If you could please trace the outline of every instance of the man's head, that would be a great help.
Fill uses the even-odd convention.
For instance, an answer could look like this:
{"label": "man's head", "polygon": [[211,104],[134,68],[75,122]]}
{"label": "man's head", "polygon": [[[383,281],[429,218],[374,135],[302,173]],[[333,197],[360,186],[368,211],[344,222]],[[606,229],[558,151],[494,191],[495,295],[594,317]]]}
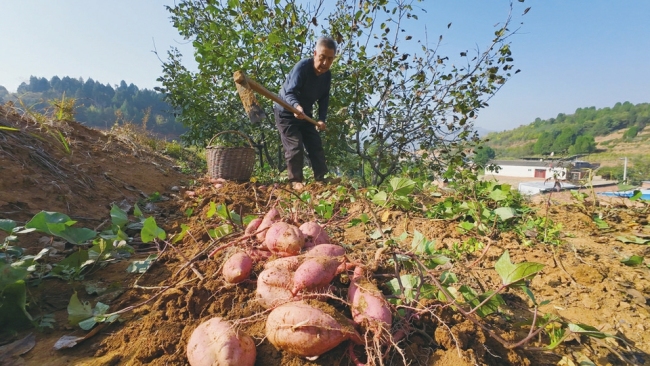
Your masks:
{"label": "man's head", "polygon": [[332,64],[336,54],[337,46],[336,42],[330,37],[322,37],[318,39],[314,53],[314,65],[315,71],[317,75],[321,75],[329,70]]}

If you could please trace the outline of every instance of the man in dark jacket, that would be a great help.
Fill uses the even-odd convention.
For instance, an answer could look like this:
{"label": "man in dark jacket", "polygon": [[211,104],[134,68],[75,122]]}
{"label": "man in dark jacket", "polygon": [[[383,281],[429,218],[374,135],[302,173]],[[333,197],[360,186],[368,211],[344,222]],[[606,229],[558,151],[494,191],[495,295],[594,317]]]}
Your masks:
{"label": "man in dark jacket", "polygon": [[[300,190],[304,187],[302,170],[304,162],[303,147],[307,150],[316,181],[324,181],[325,176],[328,171],[321,139],[318,130],[322,131],[326,129],[326,120],[331,81],[331,74],[329,70],[335,57],[337,46],[335,41],[328,37],[320,37],[317,42],[313,58],[303,59],[296,64],[289,74],[280,91],[279,96],[289,104],[295,107],[301,113],[294,114],[276,103],[274,109],[276,125],[280,133],[282,142],[284,148],[289,180],[293,189]],[[318,101],[318,126],[315,126],[304,119],[306,115],[313,118],[313,104]]]}

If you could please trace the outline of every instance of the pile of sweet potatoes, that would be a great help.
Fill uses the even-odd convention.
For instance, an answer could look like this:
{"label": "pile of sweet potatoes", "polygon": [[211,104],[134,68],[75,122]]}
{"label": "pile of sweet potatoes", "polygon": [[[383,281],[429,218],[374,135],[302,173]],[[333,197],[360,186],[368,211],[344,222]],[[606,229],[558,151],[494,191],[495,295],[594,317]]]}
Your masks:
{"label": "pile of sweet potatoes", "polygon": [[[276,348],[304,357],[317,357],[347,340],[357,344],[364,344],[361,334],[389,332],[392,324],[392,310],[379,289],[367,278],[363,267],[349,261],[343,247],[332,243],[326,231],[318,223],[310,221],[298,226],[288,220],[282,220],[281,214],[275,207],[262,217],[252,220],[246,228],[243,236],[222,266],[223,281],[232,284],[238,284],[244,281],[256,281],[256,301],[264,308],[269,310],[265,327],[266,337]],[[221,342],[207,341],[217,336],[210,335],[211,326],[204,326],[205,322],[197,328],[188,345],[188,358],[191,365],[203,365],[198,361],[197,353],[213,354],[212,360],[224,360],[213,363],[220,365],[249,364],[251,358],[238,358],[242,349],[249,347],[247,335],[233,331],[231,325],[228,332],[221,330]],[[347,299],[337,298],[331,288],[333,280],[341,273],[346,273],[354,268],[347,294]],[[353,317],[349,319],[343,313],[347,310]],[[225,321],[221,321],[219,327],[227,327]]]}

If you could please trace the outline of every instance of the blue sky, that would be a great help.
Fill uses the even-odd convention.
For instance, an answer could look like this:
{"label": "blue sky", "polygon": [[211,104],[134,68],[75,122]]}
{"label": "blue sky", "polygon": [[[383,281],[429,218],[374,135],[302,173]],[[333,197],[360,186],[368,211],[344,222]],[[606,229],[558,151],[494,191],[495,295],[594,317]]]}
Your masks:
{"label": "blue sky", "polygon": [[[646,20],[650,11],[650,0],[526,0],[523,4],[515,0],[514,19],[524,22],[518,34],[511,39],[515,67],[521,69],[490,102],[490,106],[479,114],[476,125],[494,131],[508,129],[532,122],[537,117],[548,119],[562,113],[571,114],[578,108],[593,106],[600,108],[613,106],[617,102],[650,103],[650,23]],[[173,0],[122,0],[100,1],[66,0],[0,0],[0,33],[2,37],[2,50],[0,54],[0,83],[12,92],[32,75],[50,79],[53,75],[89,78],[114,85],[124,80],[141,88],[153,88],[161,71],[161,63],[152,52],[155,46],[163,58],[170,46],[180,47],[188,65],[192,65],[192,47],[174,30],[164,6],[173,4]],[[461,51],[485,46],[492,36],[494,24],[505,19],[509,9],[508,0],[427,0],[418,4],[428,11],[414,31],[414,39],[426,27],[431,39],[443,34],[442,53],[454,56]],[[527,6],[532,8],[524,17],[519,16]]]}

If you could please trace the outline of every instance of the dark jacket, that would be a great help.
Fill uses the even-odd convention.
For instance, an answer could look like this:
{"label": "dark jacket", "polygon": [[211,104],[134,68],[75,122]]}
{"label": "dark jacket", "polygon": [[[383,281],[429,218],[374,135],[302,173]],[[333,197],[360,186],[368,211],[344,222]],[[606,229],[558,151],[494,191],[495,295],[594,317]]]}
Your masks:
{"label": "dark jacket", "polygon": [[[331,81],[331,73],[329,70],[321,75],[316,75],[313,58],[300,60],[293,68],[289,74],[280,91],[279,96],[289,104],[295,107],[296,103],[302,107],[305,114],[313,118],[313,106],[316,101],[319,105],[318,116],[318,120],[326,121]],[[280,110],[281,117],[293,117],[293,113],[289,112],[276,103],[274,107]]]}

